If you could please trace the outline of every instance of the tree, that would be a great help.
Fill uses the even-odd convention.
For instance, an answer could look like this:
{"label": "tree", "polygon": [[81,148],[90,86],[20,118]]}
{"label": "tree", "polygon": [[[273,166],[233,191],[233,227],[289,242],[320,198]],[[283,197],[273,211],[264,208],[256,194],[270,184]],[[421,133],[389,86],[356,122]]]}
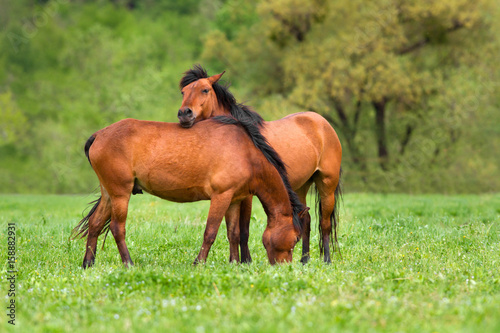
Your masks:
{"label": "tree", "polygon": [[9,89],[5,92],[0,94],[0,146],[4,144],[8,144],[20,139],[19,138],[25,131],[26,122],[26,118],[17,105],[17,104],[13,98],[12,93]]}
{"label": "tree", "polygon": [[[245,36],[247,44],[264,44],[269,40],[273,46],[267,47],[274,52],[273,63],[282,73],[282,84],[274,85],[291,102],[319,113],[329,120],[342,136],[351,163],[366,177],[367,172],[378,172],[375,166],[382,172],[393,171],[405,159],[420,167],[423,161],[428,165],[435,163],[459,141],[460,132],[456,122],[441,121],[444,115],[461,120],[460,124],[476,111],[464,100],[475,99],[474,108],[486,101],[479,101],[476,93],[466,92],[465,96],[457,94],[463,81],[456,78],[467,77],[478,85],[487,77],[485,70],[478,67],[478,59],[485,59],[484,47],[494,39],[487,15],[496,6],[493,1],[485,0],[472,2],[467,0],[419,1],[386,0],[369,2],[360,0],[336,1],[277,0],[259,2],[257,9],[260,19],[256,25],[247,28],[255,33]],[[412,145],[433,131],[440,133],[424,154],[414,155],[415,149]],[[236,37],[226,46],[237,45],[242,48],[241,40]],[[227,62],[237,68],[238,60],[230,57]],[[450,103],[455,105],[450,111]]]}

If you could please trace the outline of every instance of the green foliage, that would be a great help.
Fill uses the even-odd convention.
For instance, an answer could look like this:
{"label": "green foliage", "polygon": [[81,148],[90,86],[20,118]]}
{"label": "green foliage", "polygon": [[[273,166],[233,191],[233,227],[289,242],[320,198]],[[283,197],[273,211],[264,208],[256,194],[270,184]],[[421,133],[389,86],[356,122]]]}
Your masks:
{"label": "green foliage", "polygon": [[[68,241],[69,234],[80,218],[83,209],[92,198],[88,196],[0,196],[0,227],[5,233],[8,221],[16,223],[17,275],[16,293],[17,317],[13,332],[125,332],[203,331],[240,332],[304,332],[313,328],[318,332],[346,331],[351,332],[497,332],[500,327],[500,273],[498,269],[500,258],[500,195],[427,196],[351,194],[344,197],[339,233],[342,256],[334,255],[332,265],[325,265],[319,260],[317,221],[313,214],[311,263],[303,265],[299,262],[300,244],[296,247],[293,264],[273,267],[268,264],[261,237],[265,224],[265,216],[259,204],[255,203],[249,246],[254,259],[252,264],[233,265],[228,263],[228,244],[223,224],[206,263],[193,268],[192,264],[201,243],[208,207],[207,202],[192,204],[169,203],[147,195],[135,196],[131,200],[127,226],[127,243],[136,267],[124,270],[112,236],[108,237],[105,247],[101,250],[102,238],[99,242],[95,267],[85,271],[80,268],[84,252],[84,240]],[[6,268],[2,267],[2,284],[6,285]],[[0,252],[6,254],[6,242],[0,242]],[[1,327],[9,329],[4,320]]]}
{"label": "green foliage", "polygon": [[[25,15],[31,15],[34,22],[11,19],[6,30],[0,36],[3,52],[3,64],[0,87],[7,87],[7,95],[2,95],[2,118],[2,132],[17,133],[22,129],[23,138],[17,135],[14,143],[10,133],[9,146],[0,143],[2,183],[2,192],[49,192],[62,193],[87,192],[96,185],[96,180],[83,154],[83,143],[93,132],[117,120],[128,117],[157,120],[175,121],[177,106],[180,101],[177,84],[183,71],[191,66],[201,49],[198,32],[205,24],[203,18],[184,15],[168,11],[151,17],[146,11],[132,11],[104,2],[84,4],[76,4],[53,0],[46,5],[25,11]],[[46,19],[37,23],[35,18],[43,15]],[[12,39],[12,35],[23,41],[17,44]],[[188,25],[191,29],[179,29]]]}
{"label": "green foliage", "polygon": [[499,150],[500,69],[496,56],[500,50],[499,29],[500,6],[493,0],[400,1],[388,0],[380,1],[280,0],[251,2],[242,0],[136,1],[37,1],[0,2],[0,192],[84,193],[95,186],[96,180],[82,152],[83,143],[95,131],[115,121],[127,117],[176,122],[176,113],[181,101],[177,86],[182,73],[199,61],[213,74],[226,70],[224,80],[232,82],[237,99],[252,106],[269,121],[294,112],[313,110],[325,116],[338,132],[344,149],[343,163],[348,190],[398,192],[486,192],[500,189],[500,155],[491,153]]}
{"label": "green foliage", "polygon": [[[253,80],[255,91],[261,90],[267,95],[281,94],[289,103],[324,115],[339,133],[344,149],[343,163],[350,188],[389,191],[491,191],[499,188],[498,168],[478,169],[462,168],[467,158],[477,165],[500,164],[498,158],[486,152],[498,146],[498,140],[491,140],[471,151],[469,142],[478,140],[482,135],[470,131],[470,125],[489,118],[498,119],[498,83],[500,70],[492,56],[500,51],[500,42],[495,33],[493,18],[500,15],[498,3],[488,0],[472,2],[464,0],[434,1],[326,1],[277,0],[259,2],[256,6],[260,21],[244,30],[240,29],[237,37],[230,39],[223,29],[209,35],[206,40],[204,58],[218,64],[221,60],[230,68],[244,68],[238,75],[259,78],[256,74],[246,73],[249,62],[263,79]],[[488,131],[498,132],[498,120],[487,125]],[[256,58],[252,53],[255,47],[266,57]],[[463,177],[463,182],[456,184],[457,176]],[[447,177],[452,169],[459,172]],[[238,50],[226,53],[231,47]]]}
{"label": "green foliage", "polygon": [[224,77],[232,82],[237,82],[239,77],[246,77],[244,88],[253,94],[262,97],[274,92],[280,86],[283,75],[282,69],[274,64],[279,62],[279,49],[265,35],[254,3],[241,0],[233,0],[225,3],[218,12],[219,14],[214,21],[215,29],[207,33],[204,39],[204,45],[201,59],[209,63],[215,71],[229,70],[232,78]]}
{"label": "green foliage", "polygon": [[19,139],[22,135],[23,128],[26,122],[26,118],[20,110],[15,102],[12,97],[12,92],[9,90],[4,93],[0,93],[0,145],[3,145],[11,143]]}

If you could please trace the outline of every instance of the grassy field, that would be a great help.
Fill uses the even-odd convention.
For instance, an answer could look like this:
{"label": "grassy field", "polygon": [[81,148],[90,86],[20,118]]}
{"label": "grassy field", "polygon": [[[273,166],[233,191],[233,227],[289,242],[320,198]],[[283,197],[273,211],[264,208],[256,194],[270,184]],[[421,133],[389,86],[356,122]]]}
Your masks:
{"label": "grassy field", "polygon": [[500,195],[463,196],[350,194],[345,196],[341,212],[340,240],[343,259],[336,255],[331,266],[325,265],[319,260],[317,224],[313,228],[312,261],[304,267],[299,261],[301,245],[297,246],[293,264],[270,267],[261,240],[265,219],[260,204],[256,204],[251,229],[250,247],[254,261],[251,265],[229,264],[226,230],[223,224],[206,264],[194,268],[191,264],[200,248],[208,206],[207,202],[180,205],[159,200],[148,195],[132,197],[127,228],[127,243],[136,267],[123,269],[112,235],[108,238],[104,250],[98,249],[95,267],[85,271],[80,268],[84,252],[84,241],[68,241],[68,237],[92,196],[36,196],[0,195],[1,256],[2,260],[1,289],[4,296],[3,313],[7,312],[7,224],[14,221],[17,231],[16,327],[8,326],[6,314],[2,314],[0,331],[39,332],[213,332],[329,332],[336,331],[359,332],[500,332]]}

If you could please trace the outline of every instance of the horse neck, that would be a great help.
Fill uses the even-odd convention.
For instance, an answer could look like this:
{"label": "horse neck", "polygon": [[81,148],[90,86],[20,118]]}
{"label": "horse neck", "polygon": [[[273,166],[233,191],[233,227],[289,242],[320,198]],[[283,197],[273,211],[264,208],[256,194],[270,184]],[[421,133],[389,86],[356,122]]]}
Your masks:
{"label": "horse neck", "polygon": [[230,110],[224,107],[216,100],[216,99],[212,101],[213,105],[212,106],[212,112],[210,116],[210,117],[221,116],[231,116],[231,114]]}
{"label": "horse neck", "polygon": [[[289,218],[290,223],[292,223],[293,212],[288,193],[278,172],[274,167],[269,164],[262,169],[266,170],[256,179],[255,193],[261,202],[268,218],[268,226],[271,227],[283,220],[284,217]],[[264,164],[268,164],[267,160]]]}

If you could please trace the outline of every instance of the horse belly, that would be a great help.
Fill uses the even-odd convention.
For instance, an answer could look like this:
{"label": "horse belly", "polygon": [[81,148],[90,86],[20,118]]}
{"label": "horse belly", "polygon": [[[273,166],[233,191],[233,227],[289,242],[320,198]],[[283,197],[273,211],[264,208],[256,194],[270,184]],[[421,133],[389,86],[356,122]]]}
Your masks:
{"label": "horse belly", "polygon": [[161,198],[169,201],[182,203],[185,202],[193,202],[203,200],[210,200],[210,196],[201,188],[192,187],[192,188],[181,189],[173,190],[164,190],[160,189],[150,191],[146,190],[146,192]]}
{"label": "horse belly", "polygon": [[157,170],[153,171],[150,170],[148,173],[136,173],[137,183],[142,189],[151,194],[164,199],[175,202],[190,202],[202,200],[209,200],[211,196],[210,189],[206,184],[195,175],[191,175],[183,173],[179,173],[172,170],[163,172]]}

